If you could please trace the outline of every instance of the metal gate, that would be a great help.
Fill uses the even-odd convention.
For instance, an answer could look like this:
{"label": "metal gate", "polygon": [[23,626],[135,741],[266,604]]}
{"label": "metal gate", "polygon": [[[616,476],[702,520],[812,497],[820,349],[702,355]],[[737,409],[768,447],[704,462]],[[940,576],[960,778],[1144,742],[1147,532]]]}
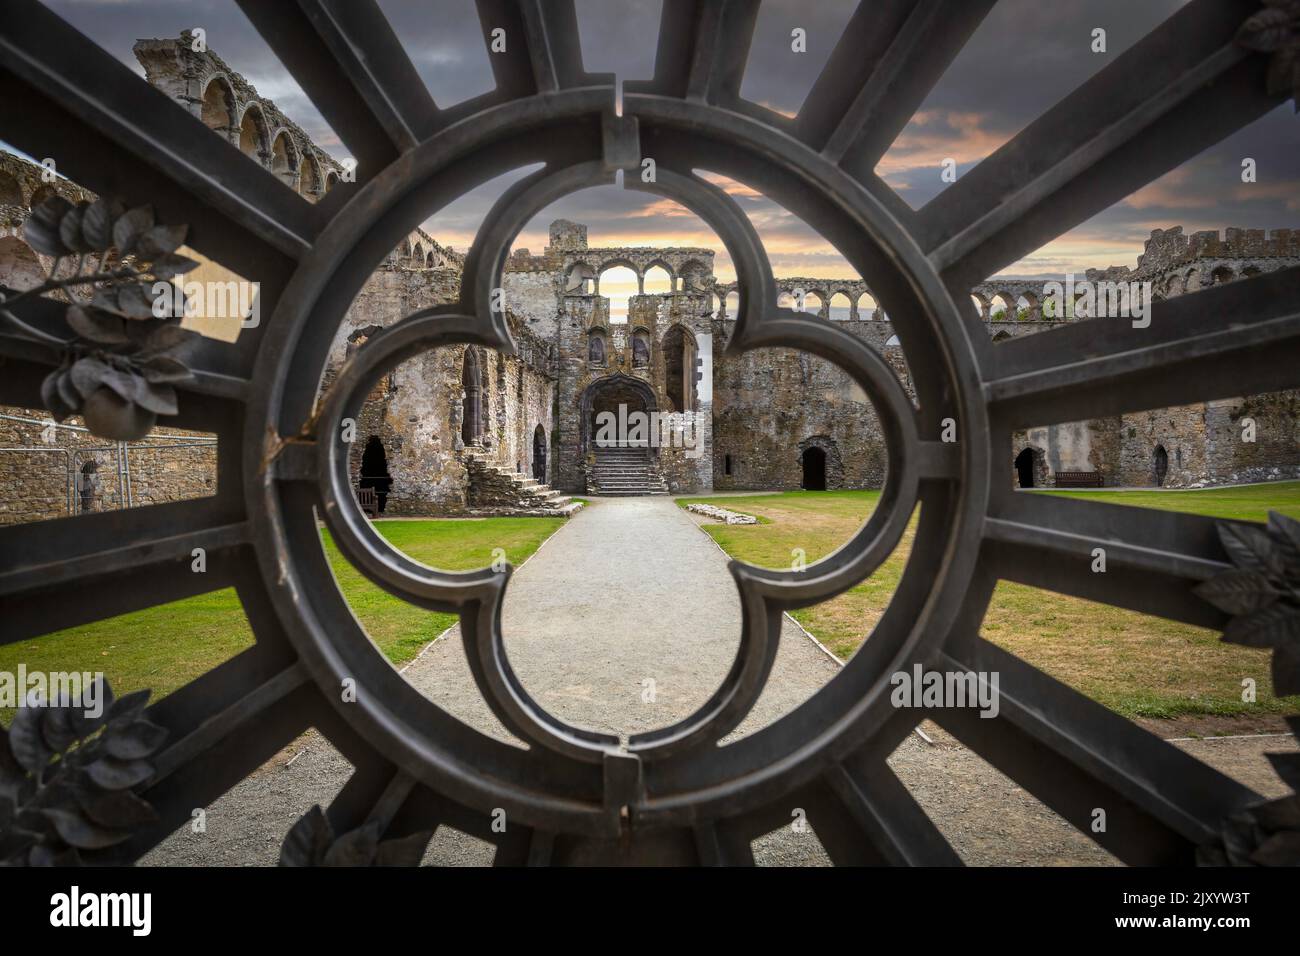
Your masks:
{"label": "metal gate", "polygon": [[[1222,627],[1228,618],[1192,593],[1193,585],[1230,567],[1212,521],[1194,516],[1013,493],[1010,434],[1021,427],[1268,391],[1300,384],[1300,270],[1290,269],[1158,303],[1148,330],[1099,319],[994,347],[969,301],[970,287],[1277,106],[1288,94],[1268,91],[1269,58],[1233,43],[1254,0],[1195,0],[923,208],[909,210],[872,169],[988,10],[993,0],[872,0],[855,13],[798,116],[787,119],[738,96],[758,4],[747,0],[664,0],[654,80],[626,84],[618,112],[611,76],[584,73],[571,0],[478,0],[484,36],[504,29],[507,52],[491,53],[496,91],[446,110],[436,106],[373,0],[239,1],[244,11],[359,161],[357,180],[311,205],[34,0],[10,0],[0,27],[0,137],[34,156],[59,155],[61,168],[91,190],[155,206],[162,221],[190,223],[193,247],[261,283],[264,322],[231,345],[207,342],[174,424],[220,436],[216,497],[0,530],[4,642],[233,585],[257,634],[256,646],[152,706],[149,717],[170,731],[153,776],[138,789],[162,816],[121,845],[85,855],[96,862],[135,859],[311,726],[323,732],[356,769],[327,812],[338,833],[371,822],[388,838],[448,824],[495,844],[498,863],[751,863],[750,841],[804,812],[834,862],[957,863],[956,854],[884,762],[903,737],[927,715],[1119,858],[1130,863],[1186,863],[1257,795],[979,637],[994,582],[1004,578],[1201,626]],[[377,380],[402,359],[449,342],[514,350],[492,296],[515,234],[539,210],[568,192],[612,179],[625,169],[627,184],[681,201],[722,236],[738,271],[741,304],[730,352],[790,345],[837,362],[867,390],[881,419],[891,466],[877,512],[843,550],[800,573],[737,567],[744,628],[736,663],[710,701],[682,723],[629,740],[569,727],[540,708],[511,672],[497,624],[508,572],[432,573],[387,547],[353,505],[341,427]],[[476,184],[535,162],[545,166],[510,189],[493,209],[467,258],[459,303],[413,314],[371,339],[316,404],[328,346],[355,292],[409,230]],[[743,181],[797,213],[842,252],[889,310],[915,380],[917,408],[879,354],[832,324],[781,309],[762,245],[738,206],[697,169]],[[318,543],[317,514],[349,560],[378,585],[425,609],[458,611],[473,675],[493,711],[527,751],[474,732],[407,685],[366,638],[337,589]],[[725,747],[716,746],[754,704],[774,660],[782,611],[825,600],[860,582],[893,550],[916,503],[922,505],[913,551],[895,598],[862,649],[820,693],[770,726]],[[982,721],[972,711],[895,709],[888,676],[914,667],[1002,675],[1000,716]],[[41,345],[6,335],[0,403],[38,408],[40,379],[57,358]],[[1090,573],[1091,549],[1106,547],[1109,573]],[[203,546],[208,573],[192,574],[188,555]],[[657,182],[640,182],[641,159],[655,159]],[[1090,829],[1094,807],[1108,809],[1105,832]],[[356,681],[357,701],[341,701],[343,682]],[[489,824],[499,808],[510,822],[503,834]]]}

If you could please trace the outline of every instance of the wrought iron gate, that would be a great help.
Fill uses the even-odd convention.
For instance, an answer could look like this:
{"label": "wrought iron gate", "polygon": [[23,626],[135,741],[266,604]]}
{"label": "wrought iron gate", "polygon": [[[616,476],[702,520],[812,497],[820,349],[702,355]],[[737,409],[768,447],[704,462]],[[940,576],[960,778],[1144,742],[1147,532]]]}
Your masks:
{"label": "wrought iron gate", "polygon": [[[242,8],[359,161],[357,182],[310,204],[33,0],[11,0],[0,23],[0,137],[34,156],[58,155],[67,174],[98,193],[154,204],[163,221],[191,223],[194,248],[261,283],[264,323],[231,345],[207,342],[174,424],[219,435],[219,492],[214,498],[0,529],[4,642],[224,587],[236,587],[258,643],[150,708],[149,718],[169,729],[169,743],[140,792],[163,818],[92,860],[133,860],[311,726],[322,731],[356,768],[327,813],[337,831],[373,822],[390,837],[448,824],[495,844],[498,863],[751,862],[750,840],[786,823],[799,806],[835,862],[958,863],[957,856],[884,761],[919,720],[927,715],[1125,862],[1184,863],[1257,795],[979,637],[995,581],[1007,579],[1198,625],[1222,627],[1227,618],[1191,592],[1194,584],[1230,567],[1211,520],[1012,492],[1010,437],[1013,429],[1300,385],[1300,270],[1292,269],[1158,303],[1148,330],[1099,319],[994,347],[969,302],[970,287],[1278,105],[1287,94],[1268,92],[1268,58],[1233,44],[1254,0],[1195,0],[922,209],[908,209],[872,169],[994,1],[874,0],[857,10],[798,116],[787,119],[738,96],[758,4],[747,0],[665,0],[654,79],[627,85],[617,113],[612,78],[583,72],[574,7],[568,0],[478,0],[482,31],[505,30],[507,51],[491,54],[496,91],[446,110],[436,106],[373,0],[239,1]],[[682,723],[629,741],[570,727],[545,712],[518,683],[503,652],[498,616],[509,574],[430,572],[379,539],[352,502],[340,424],[397,361],[444,343],[471,343],[512,352],[509,329],[490,301],[514,236],[537,211],[568,192],[638,170],[643,157],[656,160],[658,182],[625,181],[686,204],[723,238],[740,276],[741,307],[729,353],[776,345],[800,347],[845,367],[874,399],[889,450],[889,475],[876,513],[843,550],[800,573],[736,567],[745,620],[737,661],[712,699]],[[545,166],[510,189],[492,210],[467,259],[459,304],[413,314],[371,339],[316,404],[327,349],[349,302],[377,265],[414,226],[479,182],[536,162]],[[744,181],[794,211],[840,249],[889,309],[916,385],[916,408],[879,354],[833,324],[778,309],[770,264],[744,213],[698,169]],[[366,638],[332,580],[315,526],[320,515],[350,562],[381,587],[425,609],[458,612],[474,677],[497,718],[530,747],[524,751],[476,733],[409,687]],[[921,516],[909,564],[891,604],[863,648],[821,692],[774,724],[723,748],[716,742],[744,718],[771,670],[783,611],[825,600],[860,582],[894,549],[916,504]],[[1001,674],[1001,713],[992,721],[961,710],[899,710],[890,705],[888,676],[913,667]],[[39,407],[39,382],[57,357],[37,343],[4,335],[0,403]],[[1106,546],[1109,573],[1089,573],[1091,549]],[[192,548],[207,549],[207,574],[190,572]],[[1093,807],[1108,808],[1106,832],[1089,829]],[[360,688],[355,704],[339,699],[345,678]],[[503,834],[489,826],[495,808],[510,820]],[[958,441],[939,440],[949,418]]]}

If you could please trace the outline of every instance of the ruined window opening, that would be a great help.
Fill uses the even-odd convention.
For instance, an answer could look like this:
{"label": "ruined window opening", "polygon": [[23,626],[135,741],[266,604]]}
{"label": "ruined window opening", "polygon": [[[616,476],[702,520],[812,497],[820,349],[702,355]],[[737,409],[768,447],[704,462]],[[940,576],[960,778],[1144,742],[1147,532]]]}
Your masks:
{"label": "ruined window opening", "polygon": [[675,325],[665,336],[663,342],[663,358],[665,373],[665,390],[674,412],[695,411],[695,389],[694,374],[696,355],[696,343],[693,335],[681,325]]}
{"label": "ruined window opening", "polygon": [[542,484],[546,484],[547,468],[547,439],[545,431],[542,425],[538,424],[534,430],[533,443],[532,477]]}
{"label": "ruined window opening", "polygon": [[1155,482],[1157,486],[1163,486],[1168,470],[1168,454],[1163,445],[1157,445],[1154,454],[1154,472]]}
{"label": "ruined window opening", "polygon": [[649,365],[650,361],[650,354],[648,338],[646,333],[642,331],[638,331],[634,336],[632,341],[633,363],[634,367],[645,367]]}
{"label": "ruined window opening", "polygon": [[724,456],[724,474],[728,476],[732,476],[732,457],[729,453]]}
{"label": "ruined window opening", "polygon": [[8,205],[21,206],[25,205],[20,185],[14,177],[5,173],[0,173],[0,205]]}
{"label": "ruined window opening", "polygon": [[606,363],[606,352],[604,336],[601,333],[592,331],[589,335],[588,352],[589,363],[596,366],[604,366]]}
{"label": "ruined window opening", "polygon": [[466,349],[462,370],[462,384],[464,392],[463,404],[462,439],[465,445],[474,445],[478,443],[481,430],[481,393],[482,389],[481,372],[477,357],[472,349]]}

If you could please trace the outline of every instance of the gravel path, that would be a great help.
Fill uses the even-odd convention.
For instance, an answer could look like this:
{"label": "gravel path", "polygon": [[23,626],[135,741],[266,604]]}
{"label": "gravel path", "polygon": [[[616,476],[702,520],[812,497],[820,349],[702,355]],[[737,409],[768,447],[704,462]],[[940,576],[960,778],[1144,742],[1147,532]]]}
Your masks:
{"label": "gravel path", "polygon": [[[507,653],[523,685],[553,714],[574,724],[625,735],[673,723],[703,703],[718,685],[734,657],[739,639],[740,607],[724,554],[669,497],[596,499],[561,528],[513,575],[502,614]],[[1112,858],[975,755],[927,724],[933,746],[911,735],[889,761],[964,860],[973,864],[1105,864]],[[266,865],[275,863],[284,833],[314,803],[327,804],[346,780],[351,768],[318,734],[310,733],[207,809],[207,832],[177,831],[141,862],[156,865]],[[838,665],[787,617],[772,675],[756,706],[735,734],[753,733],[801,703],[838,672]],[[487,709],[470,674],[457,628],[452,629],[405,669],[406,679],[445,709],[486,734],[513,739]],[[1247,741],[1197,741],[1178,744],[1264,793],[1279,792],[1262,753],[1296,747],[1293,738],[1266,738]],[[828,862],[814,835],[785,828],[755,842],[756,860],[766,865],[821,865]],[[490,863],[491,847],[455,831],[439,830],[425,862],[462,865]]]}

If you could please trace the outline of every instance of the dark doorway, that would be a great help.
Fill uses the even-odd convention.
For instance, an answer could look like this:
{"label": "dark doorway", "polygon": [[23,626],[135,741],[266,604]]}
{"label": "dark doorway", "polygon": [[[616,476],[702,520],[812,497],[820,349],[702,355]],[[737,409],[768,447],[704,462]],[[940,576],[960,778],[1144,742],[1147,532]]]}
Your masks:
{"label": "dark doorway", "polygon": [[372,488],[376,494],[378,511],[383,514],[392,481],[388,469],[385,451],[381,440],[372,434],[368,440],[362,454],[361,471],[359,485],[361,489]]}
{"label": "dark doorway", "polygon": [[803,453],[801,458],[803,475],[802,486],[804,490],[826,490],[826,453],[823,449],[816,447],[809,447]]}
{"label": "dark doorway", "polygon": [[1015,467],[1017,472],[1019,488],[1035,488],[1034,474],[1035,470],[1035,462],[1033,449],[1027,448],[1022,450],[1015,460]]}
{"label": "dark doorway", "polygon": [[650,447],[653,454],[658,444],[650,434],[650,413],[655,411],[654,393],[643,380],[620,374],[599,378],[586,389],[580,402],[583,418],[582,449],[586,450],[601,447]]}
{"label": "dark doorway", "polygon": [[532,477],[544,485],[546,481],[547,455],[547,445],[546,434],[540,423],[535,430],[533,438],[533,454]]}
{"label": "dark doorway", "polygon": [[1168,470],[1168,454],[1165,448],[1161,445],[1156,447],[1154,455],[1154,471],[1155,481],[1157,486],[1163,486]]}
{"label": "dark doorway", "polygon": [[466,349],[462,370],[462,385],[464,390],[462,430],[462,440],[465,445],[473,445],[478,443],[480,433],[481,385],[481,372],[476,353],[471,349]]}
{"label": "dark doorway", "polygon": [[672,406],[670,410],[679,412],[695,410],[696,385],[695,380],[697,346],[693,334],[680,325],[674,325],[664,337],[662,346],[665,382],[665,391]]}

